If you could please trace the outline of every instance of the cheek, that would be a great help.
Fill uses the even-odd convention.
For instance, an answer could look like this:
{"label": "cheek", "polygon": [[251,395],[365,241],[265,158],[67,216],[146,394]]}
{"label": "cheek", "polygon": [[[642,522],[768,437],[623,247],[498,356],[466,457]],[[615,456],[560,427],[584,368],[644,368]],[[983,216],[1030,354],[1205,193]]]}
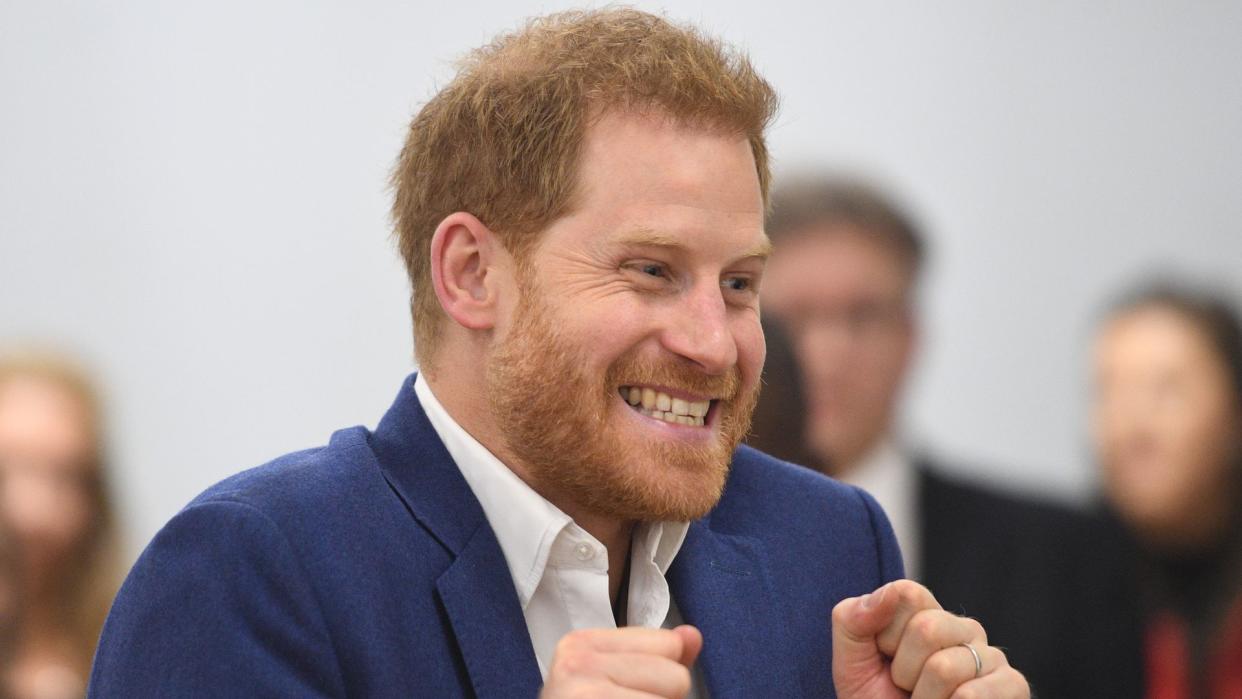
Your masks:
{"label": "cheek", "polygon": [[1205,406],[1200,410],[1185,410],[1168,430],[1168,447],[1170,455],[1186,473],[1186,478],[1197,482],[1207,487],[1218,487],[1231,467],[1236,448],[1237,430],[1237,419],[1233,412],[1219,406]]}
{"label": "cheek", "polygon": [[743,383],[749,386],[758,384],[766,356],[766,341],[760,324],[757,318],[736,322],[733,330],[738,356],[738,367]]}
{"label": "cheek", "polygon": [[545,319],[550,329],[562,340],[599,354],[624,354],[626,350],[641,342],[644,337],[654,333],[655,317],[651,308],[629,294],[613,294],[601,298],[567,303],[562,300],[550,300],[546,310]]}
{"label": "cheek", "polygon": [[59,549],[70,546],[82,532],[89,517],[90,507],[87,497],[80,487],[48,476],[37,474],[23,474],[10,478],[4,489],[4,513],[9,522],[23,539]]}

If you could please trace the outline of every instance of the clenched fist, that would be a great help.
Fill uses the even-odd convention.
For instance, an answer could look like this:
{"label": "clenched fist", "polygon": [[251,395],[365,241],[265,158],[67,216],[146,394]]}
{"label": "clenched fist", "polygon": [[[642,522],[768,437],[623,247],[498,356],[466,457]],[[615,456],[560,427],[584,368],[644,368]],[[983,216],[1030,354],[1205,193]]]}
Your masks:
{"label": "clenched fist", "polygon": [[635,627],[579,630],[569,633],[558,642],[544,688],[540,695],[541,699],[565,699],[582,697],[628,699],[650,698],[683,699],[691,687],[690,669],[702,648],[702,634],[692,626],[683,625],[670,630]]}
{"label": "clenched fist", "polygon": [[945,612],[926,588],[908,579],[888,583],[869,595],[843,600],[833,610],[833,679],[840,699],[950,699],[986,698],[991,699],[1030,699],[1030,689],[1024,677],[1010,666],[1003,652],[988,645],[986,633],[977,621]]}

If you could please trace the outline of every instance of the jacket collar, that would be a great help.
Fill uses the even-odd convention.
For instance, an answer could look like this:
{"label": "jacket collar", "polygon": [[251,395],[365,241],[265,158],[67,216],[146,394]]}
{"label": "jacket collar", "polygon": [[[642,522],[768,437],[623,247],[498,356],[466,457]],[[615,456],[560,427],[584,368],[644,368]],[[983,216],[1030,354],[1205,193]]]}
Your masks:
{"label": "jacket collar", "polygon": [[405,504],[412,516],[454,556],[454,560],[436,581],[436,588],[456,639],[475,694],[482,699],[536,695],[542,683],[526,624],[503,553],[480,505],[427,418],[413,390],[414,375],[407,378],[394,404],[372,434],[371,445],[389,484]]}

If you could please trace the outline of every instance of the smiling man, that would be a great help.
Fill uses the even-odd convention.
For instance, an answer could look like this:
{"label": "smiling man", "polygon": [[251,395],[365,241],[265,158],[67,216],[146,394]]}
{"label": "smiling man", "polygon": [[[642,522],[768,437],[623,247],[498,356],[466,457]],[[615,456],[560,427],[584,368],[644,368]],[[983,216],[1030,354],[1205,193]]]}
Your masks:
{"label": "smiling man", "polygon": [[135,566],[107,623],[94,671],[91,694],[103,696],[776,697],[1027,696],[1026,684],[976,622],[943,612],[927,590],[901,578],[900,554],[884,515],[865,493],[737,446],[748,428],[765,352],[757,295],[769,246],[763,225],[769,178],[764,134],[776,97],[744,58],[690,30],[633,10],[607,10],[547,17],[472,54],[455,78],[416,115],[395,173],[397,231],[411,278],[419,374],[408,379],[376,431],[344,429],[325,447],[293,454],[225,481],[202,494],[161,531]]}

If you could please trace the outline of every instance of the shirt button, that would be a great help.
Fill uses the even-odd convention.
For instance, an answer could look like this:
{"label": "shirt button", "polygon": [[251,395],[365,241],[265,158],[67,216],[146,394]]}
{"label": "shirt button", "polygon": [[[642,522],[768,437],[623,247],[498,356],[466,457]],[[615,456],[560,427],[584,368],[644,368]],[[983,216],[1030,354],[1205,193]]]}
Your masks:
{"label": "shirt button", "polygon": [[584,542],[577,544],[574,548],[574,552],[577,558],[582,561],[589,561],[595,556],[595,552],[592,546]]}

